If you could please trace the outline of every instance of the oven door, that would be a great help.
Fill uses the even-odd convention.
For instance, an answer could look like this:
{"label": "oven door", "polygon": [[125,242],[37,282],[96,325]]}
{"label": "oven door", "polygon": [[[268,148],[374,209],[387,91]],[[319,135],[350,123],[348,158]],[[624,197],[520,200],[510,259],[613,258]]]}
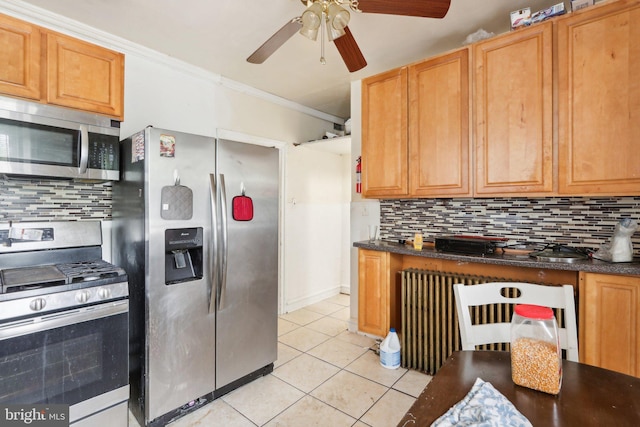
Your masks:
{"label": "oven door", "polygon": [[[128,398],[128,300],[121,300],[8,323],[0,324],[0,404],[71,404],[71,418],[73,418],[73,406],[86,401],[104,401],[104,396],[115,390],[126,388],[125,402]],[[89,409],[82,408],[83,417],[102,408]]]}

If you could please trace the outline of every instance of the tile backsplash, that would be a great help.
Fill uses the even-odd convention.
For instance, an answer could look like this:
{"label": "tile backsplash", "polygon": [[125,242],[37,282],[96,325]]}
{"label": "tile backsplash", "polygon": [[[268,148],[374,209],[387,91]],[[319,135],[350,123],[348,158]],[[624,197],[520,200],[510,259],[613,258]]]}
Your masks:
{"label": "tile backsplash", "polygon": [[[569,197],[565,198],[507,198],[405,199],[380,201],[380,237],[385,240],[411,239],[416,232],[422,232],[426,241],[432,240],[437,236],[456,234],[485,235],[510,238],[514,243],[525,245],[552,243],[567,244],[580,247],[595,248],[609,241],[619,220],[626,217],[640,222],[640,197],[608,197],[592,198]],[[94,219],[110,221],[112,210],[112,182],[93,183],[53,180],[20,180],[0,178],[0,221],[37,221]],[[632,237],[635,254],[640,253],[640,229]]]}
{"label": "tile backsplash", "polygon": [[[443,235],[463,234],[505,237],[523,245],[555,243],[595,249],[609,241],[619,220],[626,217],[640,222],[640,197],[603,197],[597,198],[559,197],[529,199],[525,198],[449,199],[415,199],[381,200],[380,205],[381,216],[380,237],[386,240],[411,239],[416,232],[421,232],[427,241]],[[640,248],[640,229],[632,237],[635,254]]]}
{"label": "tile backsplash", "polygon": [[38,221],[94,219],[99,220],[111,220],[112,192],[111,182],[90,183],[58,180],[29,180],[0,178],[0,221]]}

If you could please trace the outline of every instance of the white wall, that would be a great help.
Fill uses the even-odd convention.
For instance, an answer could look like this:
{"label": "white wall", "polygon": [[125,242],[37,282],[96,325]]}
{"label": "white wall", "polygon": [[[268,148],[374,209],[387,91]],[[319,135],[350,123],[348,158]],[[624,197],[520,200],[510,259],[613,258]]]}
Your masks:
{"label": "white wall", "polygon": [[350,212],[351,190],[356,185],[351,182],[351,174],[355,169],[355,162],[352,162],[351,155],[352,154],[341,156],[343,171],[344,171],[342,187],[344,192],[342,203],[342,233],[340,246],[341,248],[341,264],[342,268],[341,281],[341,292],[347,294],[351,294],[351,263],[350,258],[352,242],[351,239],[351,216]]}
{"label": "white wall", "polygon": [[288,143],[311,139],[334,127],[332,122],[314,117],[304,113],[236,89],[218,76],[161,56],[143,55],[134,52],[126,54],[125,69],[125,120],[122,124],[121,136],[125,137],[149,125],[180,131],[209,136],[216,136],[216,129],[220,128]]}
{"label": "white wall", "polygon": [[287,182],[285,215],[287,222],[285,229],[285,260],[296,260],[296,265],[287,265],[285,280],[287,284],[284,297],[285,303],[284,311],[292,311],[349,289],[348,237],[349,233],[349,178],[350,156],[336,154],[320,150],[311,146],[300,145],[296,147],[287,147]]}

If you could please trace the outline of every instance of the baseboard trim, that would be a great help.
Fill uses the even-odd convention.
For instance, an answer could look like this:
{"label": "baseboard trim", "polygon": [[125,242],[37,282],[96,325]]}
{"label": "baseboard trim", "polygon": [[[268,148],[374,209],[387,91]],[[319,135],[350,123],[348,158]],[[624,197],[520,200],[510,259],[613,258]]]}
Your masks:
{"label": "baseboard trim", "polygon": [[321,301],[341,293],[342,286],[336,286],[334,287],[315,294],[295,299],[296,300],[285,301],[283,314],[298,310],[307,306]]}

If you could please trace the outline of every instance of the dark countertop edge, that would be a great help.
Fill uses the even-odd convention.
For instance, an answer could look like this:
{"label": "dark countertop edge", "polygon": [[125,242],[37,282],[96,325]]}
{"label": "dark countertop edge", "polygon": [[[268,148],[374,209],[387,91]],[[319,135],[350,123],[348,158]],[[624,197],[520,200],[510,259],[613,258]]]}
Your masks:
{"label": "dark countertop edge", "polygon": [[387,241],[378,240],[373,242],[365,241],[352,243],[354,247],[359,248],[405,255],[437,259],[442,259],[463,262],[488,264],[543,269],[574,271],[580,271],[594,273],[627,275],[640,276],[640,260],[629,263],[609,263],[604,261],[592,260],[579,261],[572,263],[542,262],[529,257],[525,254],[494,254],[485,256],[479,255],[466,255],[440,252],[431,247],[427,247],[420,250],[416,250],[409,246]]}

